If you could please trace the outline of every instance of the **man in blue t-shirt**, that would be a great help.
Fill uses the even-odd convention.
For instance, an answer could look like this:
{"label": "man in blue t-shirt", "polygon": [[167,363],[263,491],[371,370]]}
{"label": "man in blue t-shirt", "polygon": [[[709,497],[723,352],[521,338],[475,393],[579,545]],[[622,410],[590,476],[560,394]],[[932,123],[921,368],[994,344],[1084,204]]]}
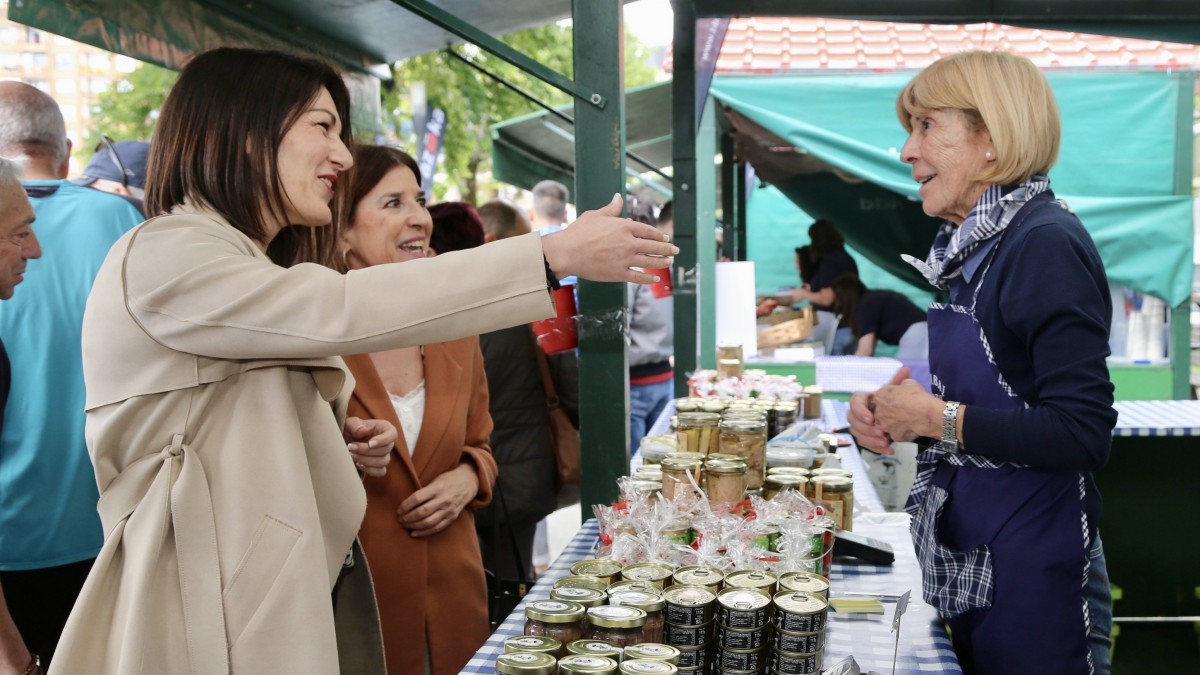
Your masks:
{"label": "man in blue t-shirt", "polygon": [[0,584],[5,589],[7,606],[29,650],[40,655],[43,666],[48,665],[70,610],[104,539],[97,511],[98,491],[84,436],[85,403],[81,348],[81,316],[96,273],[113,242],[141,221],[140,213],[120,197],[67,182],[70,147],[59,107],[49,96],[24,82],[0,81],[0,156],[16,160],[37,219],[33,227],[46,255],[13,299],[0,305],[0,336],[8,351],[12,369],[12,383],[0,438]]}

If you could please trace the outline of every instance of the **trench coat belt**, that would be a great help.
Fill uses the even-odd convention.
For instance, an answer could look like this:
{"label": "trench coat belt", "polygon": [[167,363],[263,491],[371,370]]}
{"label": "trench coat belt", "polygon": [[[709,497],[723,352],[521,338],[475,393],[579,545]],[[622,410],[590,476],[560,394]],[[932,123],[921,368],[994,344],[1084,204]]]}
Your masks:
{"label": "trench coat belt", "polygon": [[194,675],[229,674],[230,668],[214,517],[208,482],[202,463],[183,441],[183,434],[176,434],[170,444],[157,454],[146,456],[130,465],[106,488],[99,501],[98,508],[107,536],[141,504],[155,482],[166,481],[169,504],[160,505],[169,510],[177,555],[179,580],[188,646],[189,672]]}

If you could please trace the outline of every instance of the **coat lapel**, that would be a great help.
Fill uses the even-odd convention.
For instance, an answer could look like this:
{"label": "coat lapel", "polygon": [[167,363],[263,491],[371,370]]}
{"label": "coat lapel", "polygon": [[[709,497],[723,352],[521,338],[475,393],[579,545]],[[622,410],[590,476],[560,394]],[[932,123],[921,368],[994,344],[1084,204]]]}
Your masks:
{"label": "coat lapel", "polygon": [[388,471],[404,470],[418,490],[422,486],[408,449],[397,415],[376,368],[368,353],[343,357],[356,381],[356,385],[353,395],[372,418],[386,420],[395,426],[398,435],[392,454],[392,460],[389,464]]}
{"label": "coat lapel", "polygon": [[[463,367],[450,347],[451,343],[437,343],[425,346],[425,357],[424,361],[426,400],[421,429],[412,458],[417,476],[432,478],[445,471],[446,467],[430,466],[438,455],[437,451],[448,428],[451,419],[458,407],[458,399],[462,392],[462,377]],[[455,456],[454,463],[459,461]]]}

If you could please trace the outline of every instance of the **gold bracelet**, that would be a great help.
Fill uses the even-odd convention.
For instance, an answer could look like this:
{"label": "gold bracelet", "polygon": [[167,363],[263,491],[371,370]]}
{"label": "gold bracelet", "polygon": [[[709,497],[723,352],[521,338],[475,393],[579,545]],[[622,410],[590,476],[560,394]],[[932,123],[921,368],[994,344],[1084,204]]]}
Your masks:
{"label": "gold bracelet", "polygon": [[40,665],[40,657],[36,654],[31,654],[31,660],[29,664],[23,672],[22,675],[33,675],[41,672]]}

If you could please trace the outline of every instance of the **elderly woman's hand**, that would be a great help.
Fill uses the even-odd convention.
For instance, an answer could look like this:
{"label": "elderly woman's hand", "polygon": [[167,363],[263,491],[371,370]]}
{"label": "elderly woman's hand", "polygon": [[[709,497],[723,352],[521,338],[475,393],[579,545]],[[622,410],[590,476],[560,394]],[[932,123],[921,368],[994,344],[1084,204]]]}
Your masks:
{"label": "elderly woman's hand", "polygon": [[347,442],[347,448],[357,467],[366,475],[378,477],[386,474],[386,468],[390,460],[390,454],[398,435],[396,428],[388,421],[376,419],[363,420],[356,417],[348,417],[344,425],[344,438]]}
{"label": "elderly woman's hand", "polygon": [[910,441],[920,436],[940,438],[942,426],[942,416],[945,404],[942,400],[926,392],[922,386],[914,380],[907,379],[897,384],[885,386],[873,395],[873,413],[876,424],[891,436],[893,441]]}
{"label": "elderly woman's hand", "polygon": [[668,268],[671,263],[670,257],[678,254],[678,248],[671,244],[667,235],[652,226],[619,217],[622,205],[620,197],[615,195],[611,202],[600,209],[586,212],[565,229],[542,237],[543,252],[554,274],[559,278],[575,276],[594,281],[610,281],[648,284],[658,280],[657,276],[629,269],[635,267],[650,269]]}
{"label": "elderly woman's hand", "polygon": [[428,485],[415,492],[401,504],[397,510],[398,521],[415,537],[427,537],[442,531],[455,521],[465,506],[479,493],[479,476],[472,465],[463,463],[453,470],[439,475]]}
{"label": "elderly woman's hand", "polygon": [[[851,397],[849,411],[847,417],[851,433],[854,437],[858,446],[879,454],[893,454],[891,447],[892,440],[879,424],[875,414],[875,399],[877,393],[856,393]],[[904,365],[895,373],[888,386],[898,385],[909,377],[910,369]]]}

